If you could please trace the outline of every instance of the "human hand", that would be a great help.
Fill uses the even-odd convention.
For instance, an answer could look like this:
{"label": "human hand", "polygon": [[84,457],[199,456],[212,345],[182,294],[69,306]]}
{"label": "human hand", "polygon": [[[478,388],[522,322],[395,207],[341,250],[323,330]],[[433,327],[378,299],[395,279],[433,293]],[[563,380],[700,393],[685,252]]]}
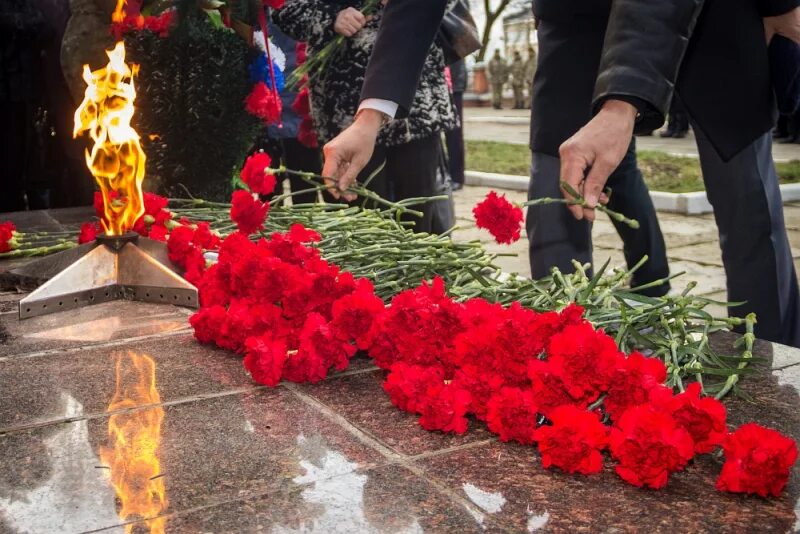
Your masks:
{"label": "human hand", "polygon": [[383,122],[383,112],[364,107],[358,114],[354,123],[347,128],[323,147],[324,163],[322,174],[331,193],[337,199],[341,196],[348,201],[355,200],[356,195],[347,191],[356,181],[358,174],[367,164],[372,156],[377,136]]}
{"label": "human hand", "polygon": [[[586,200],[585,206],[568,205],[576,219],[594,220],[596,204],[600,201],[604,201],[603,189],[609,176],[617,167],[625,155],[630,144],[637,112],[634,106],[626,102],[610,99],[603,104],[597,115],[575,134],[560,146],[561,178]],[[573,196],[562,190],[568,200]]]}
{"label": "human hand", "polygon": [[334,23],[334,31],[337,33],[346,37],[351,37],[359,31],[361,30],[368,20],[359,10],[353,7],[349,7],[339,12]]}
{"label": "human hand", "polygon": [[796,43],[800,44],[800,7],[798,7],[782,15],[773,17],[764,17],[765,32],[767,37],[768,44],[774,35],[778,34],[790,39]]}

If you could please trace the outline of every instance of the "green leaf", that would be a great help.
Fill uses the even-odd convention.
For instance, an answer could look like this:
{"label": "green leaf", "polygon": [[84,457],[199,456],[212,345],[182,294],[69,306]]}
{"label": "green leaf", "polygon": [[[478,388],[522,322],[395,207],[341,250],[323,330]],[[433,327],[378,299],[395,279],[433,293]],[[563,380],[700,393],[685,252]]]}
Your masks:
{"label": "green leaf", "polygon": [[210,9],[205,9],[204,11],[208,17],[209,20],[214,27],[222,29],[225,27],[222,17],[219,11]]}

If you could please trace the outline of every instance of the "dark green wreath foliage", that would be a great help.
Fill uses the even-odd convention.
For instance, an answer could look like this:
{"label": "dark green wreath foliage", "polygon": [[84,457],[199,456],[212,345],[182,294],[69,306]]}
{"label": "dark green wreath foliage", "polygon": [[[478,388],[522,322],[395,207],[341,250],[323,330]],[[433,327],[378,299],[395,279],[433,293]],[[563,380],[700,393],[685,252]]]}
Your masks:
{"label": "dark green wreath foliage", "polygon": [[134,126],[140,134],[147,158],[145,188],[165,195],[186,197],[183,185],[194,196],[217,200],[228,200],[232,191],[231,180],[243,162],[261,128],[261,122],[245,110],[244,101],[252,88],[248,68],[255,52],[234,32],[214,27],[201,12],[186,14],[166,39],[146,30],[125,36],[128,61],[141,65],[136,82],[137,96]]}

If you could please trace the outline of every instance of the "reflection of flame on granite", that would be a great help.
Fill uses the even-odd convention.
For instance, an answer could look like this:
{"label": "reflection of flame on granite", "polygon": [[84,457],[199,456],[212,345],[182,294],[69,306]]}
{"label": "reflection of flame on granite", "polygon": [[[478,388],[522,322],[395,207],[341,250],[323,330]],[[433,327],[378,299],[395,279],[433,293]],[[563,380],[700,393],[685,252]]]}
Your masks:
{"label": "reflection of flame on granite", "polygon": [[[100,456],[104,465],[109,467],[111,480],[120,504],[119,517],[124,521],[155,518],[147,521],[151,533],[164,533],[165,517],[158,517],[168,505],[158,453],[164,409],[159,406],[112,414],[108,420],[108,433],[110,446],[101,449]],[[161,403],[156,385],[155,363],[149,356],[132,352],[116,354],[116,391],[107,411],[112,412]],[[132,524],[127,524],[125,532],[132,532]]]}

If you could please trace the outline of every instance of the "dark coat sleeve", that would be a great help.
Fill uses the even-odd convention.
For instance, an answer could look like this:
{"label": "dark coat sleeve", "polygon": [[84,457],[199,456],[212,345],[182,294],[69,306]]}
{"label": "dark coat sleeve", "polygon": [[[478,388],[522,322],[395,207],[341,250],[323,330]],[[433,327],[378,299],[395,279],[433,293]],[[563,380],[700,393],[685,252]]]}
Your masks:
{"label": "dark coat sleeve", "polygon": [[385,8],[375,45],[369,61],[361,94],[361,99],[374,98],[392,101],[399,105],[398,118],[407,114],[414,98],[419,80],[425,61],[442,21],[447,3],[447,0],[390,0]]}
{"label": "dark coat sleeve", "polygon": [[601,62],[595,87],[593,106],[596,111],[605,100],[616,96],[643,101],[648,105],[639,108],[641,115],[638,128],[651,130],[660,126],[669,107],[679,69],[704,0],[614,0],[605,39]]}
{"label": "dark coat sleeve", "polygon": [[800,6],[800,0],[758,0],[760,13],[764,17],[768,17],[782,15]]}

